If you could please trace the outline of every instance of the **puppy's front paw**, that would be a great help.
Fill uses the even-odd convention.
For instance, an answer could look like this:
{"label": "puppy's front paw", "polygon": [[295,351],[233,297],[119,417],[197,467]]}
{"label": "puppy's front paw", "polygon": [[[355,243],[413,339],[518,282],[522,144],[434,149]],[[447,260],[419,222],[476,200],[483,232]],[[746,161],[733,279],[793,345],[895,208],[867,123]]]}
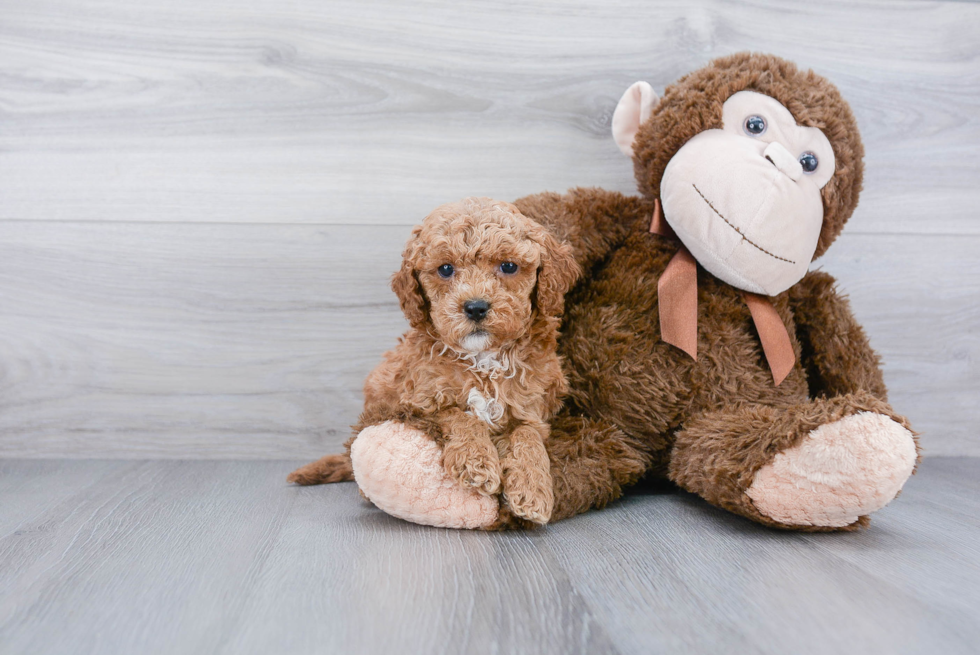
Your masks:
{"label": "puppy's front paw", "polygon": [[549,521],[554,508],[554,499],[553,484],[547,462],[527,462],[509,458],[504,461],[503,497],[514,514],[538,524],[544,524]]}
{"label": "puppy's front paw", "polygon": [[450,440],[445,444],[443,454],[443,464],[448,475],[462,485],[474,488],[482,494],[489,496],[497,493],[501,485],[502,472],[497,452],[492,442],[487,440]]}

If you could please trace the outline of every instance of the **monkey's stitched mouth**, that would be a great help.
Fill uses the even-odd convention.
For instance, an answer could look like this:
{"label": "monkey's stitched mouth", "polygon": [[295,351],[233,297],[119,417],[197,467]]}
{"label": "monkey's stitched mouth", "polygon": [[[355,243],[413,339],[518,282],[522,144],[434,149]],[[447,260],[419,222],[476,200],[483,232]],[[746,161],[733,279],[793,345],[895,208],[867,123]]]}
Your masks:
{"label": "monkey's stitched mouth", "polygon": [[725,218],[713,205],[696,186],[692,182],[692,187],[715,214],[726,223],[730,227],[738,233],[743,240],[760,251],[775,259],[794,265],[796,262],[779,256],[772,253],[760,246],[747,237],[740,229]]}

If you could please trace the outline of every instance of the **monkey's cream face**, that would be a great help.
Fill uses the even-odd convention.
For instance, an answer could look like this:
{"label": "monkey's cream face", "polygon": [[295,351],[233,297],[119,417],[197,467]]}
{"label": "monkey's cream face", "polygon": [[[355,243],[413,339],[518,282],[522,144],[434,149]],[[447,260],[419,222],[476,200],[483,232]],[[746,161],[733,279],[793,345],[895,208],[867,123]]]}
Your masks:
{"label": "monkey's cream face", "polygon": [[686,143],[667,164],[661,183],[661,199],[665,219],[701,265],[712,274],[737,288],[772,296],[786,290],[805,276],[815,251],[823,220],[823,205],[820,190],[834,175],[835,161],[831,144],[819,129],[797,125],[789,110],[772,97],[744,90],[731,96],[723,105],[723,128],[703,131]]}

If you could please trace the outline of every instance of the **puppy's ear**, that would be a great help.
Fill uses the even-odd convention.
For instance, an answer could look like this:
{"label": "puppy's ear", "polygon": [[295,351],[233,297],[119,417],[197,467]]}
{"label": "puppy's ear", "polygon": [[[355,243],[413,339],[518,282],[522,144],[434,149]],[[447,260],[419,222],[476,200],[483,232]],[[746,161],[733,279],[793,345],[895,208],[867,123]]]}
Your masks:
{"label": "puppy's ear", "polygon": [[428,304],[416,273],[416,262],[421,249],[419,243],[419,237],[421,230],[421,226],[417,226],[413,231],[410,239],[403,253],[403,260],[400,270],[393,275],[391,282],[392,289],[399,299],[400,307],[412,327],[418,329],[424,329],[429,320]]}
{"label": "puppy's ear", "polygon": [[572,247],[566,243],[560,243],[548,230],[535,223],[532,230],[532,237],[541,247],[541,263],[539,267],[535,294],[536,306],[539,312],[548,316],[561,316],[564,306],[564,296],[581,274],[581,268],[575,260]]}

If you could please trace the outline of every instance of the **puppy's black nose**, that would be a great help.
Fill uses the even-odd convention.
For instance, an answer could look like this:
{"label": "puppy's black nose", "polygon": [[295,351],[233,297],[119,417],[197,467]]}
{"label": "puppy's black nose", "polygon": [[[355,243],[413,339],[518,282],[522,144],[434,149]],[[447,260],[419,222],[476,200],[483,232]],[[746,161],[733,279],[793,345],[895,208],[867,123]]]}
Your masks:
{"label": "puppy's black nose", "polygon": [[463,306],[464,312],[468,318],[476,322],[482,321],[485,317],[490,307],[487,301],[480,299],[466,301]]}

